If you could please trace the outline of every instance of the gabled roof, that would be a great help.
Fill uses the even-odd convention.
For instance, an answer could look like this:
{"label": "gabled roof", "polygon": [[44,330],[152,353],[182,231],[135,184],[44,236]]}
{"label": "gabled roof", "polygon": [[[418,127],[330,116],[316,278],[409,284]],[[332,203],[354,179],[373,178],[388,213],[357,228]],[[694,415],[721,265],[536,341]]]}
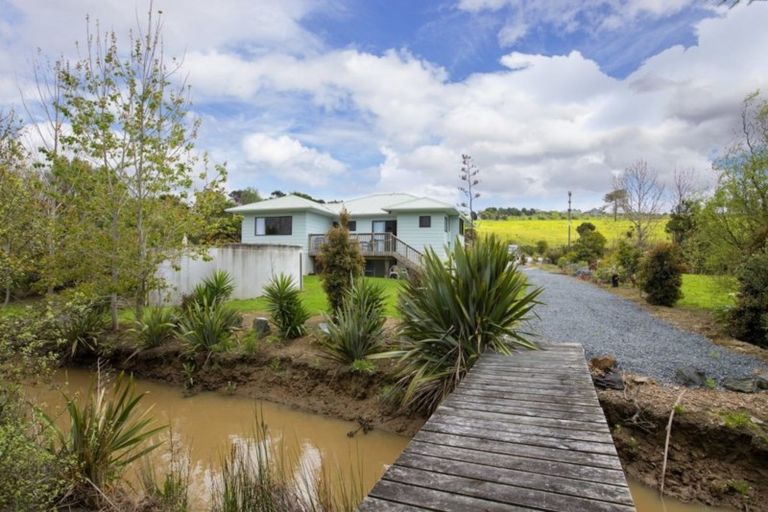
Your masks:
{"label": "gabled roof", "polygon": [[447,203],[429,198],[423,197],[413,199],[388,207],[388,211],[412,212],[419,211],[444,211],[457,214],[459,213],[455,207]]}
{"label": "gabled roof", "polygon": [[317,203],[295,195],[291,194],[285,196],[234,207],[224,210],[231,213],[281,212],[296,211],[311,211],[330,216],[336,216],[337,212],[331,210],[321,203]]}

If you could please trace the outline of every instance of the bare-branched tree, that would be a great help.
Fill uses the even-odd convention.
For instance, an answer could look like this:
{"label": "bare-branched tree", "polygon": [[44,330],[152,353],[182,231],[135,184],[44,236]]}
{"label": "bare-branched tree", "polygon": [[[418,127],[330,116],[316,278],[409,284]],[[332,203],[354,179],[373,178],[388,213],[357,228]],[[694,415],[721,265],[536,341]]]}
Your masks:
{"label": "bare-branched tree", "polygon": [[660,221],[659,216],[663,207],[664,187],[658,177],[658,172],[650,168],[645,160],[638,160],[616,177],[614,181],[614,189],[626,191],[621,202],[621,208],[624,212],[626,217],[632,224],[636,237],[637,246],[645,245],[655,224]]}

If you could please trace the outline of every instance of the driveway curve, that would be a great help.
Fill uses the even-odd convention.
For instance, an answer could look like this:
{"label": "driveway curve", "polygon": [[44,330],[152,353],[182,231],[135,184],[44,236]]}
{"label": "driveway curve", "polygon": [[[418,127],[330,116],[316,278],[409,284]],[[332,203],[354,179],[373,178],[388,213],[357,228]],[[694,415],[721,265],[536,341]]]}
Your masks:
{"label": "driveway curve", "polygon": [[524,269],[530,283],[544,289],[539,299],[542,303],[534,308],[537,317],[531,319],[523,328],[546,340],[554,342],[577,342],[583,344],[588,358],[609,354],[616,358],[622,370],[649,376],[664,382],[673,382],[676,369],[691,365],[701,370],[718,381],[724,377],[749,377],[757,370],[768,371],[768,366],[757,358],[736,353],[714,344],[701,335],[681,330],[655,317],[631,302],[605,291],[594,285],[566,276],[535,269]]}

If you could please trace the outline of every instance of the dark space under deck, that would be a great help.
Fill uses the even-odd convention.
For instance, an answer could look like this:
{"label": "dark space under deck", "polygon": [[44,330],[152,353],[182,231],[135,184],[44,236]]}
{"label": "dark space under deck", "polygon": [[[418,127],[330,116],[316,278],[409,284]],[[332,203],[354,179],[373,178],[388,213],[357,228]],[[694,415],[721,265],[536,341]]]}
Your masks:
{"label": "dark space under deck", "polygon": [[611,435],[589,374],[581,344],[543,344],[540,351],[520,351],[509,357],[493,353],[484,354],[455,391],[439,407],[358,508],[362,512],[413,510],[451,511],[524,511],[579,512],[602,511],[633,512],[635,508]]}

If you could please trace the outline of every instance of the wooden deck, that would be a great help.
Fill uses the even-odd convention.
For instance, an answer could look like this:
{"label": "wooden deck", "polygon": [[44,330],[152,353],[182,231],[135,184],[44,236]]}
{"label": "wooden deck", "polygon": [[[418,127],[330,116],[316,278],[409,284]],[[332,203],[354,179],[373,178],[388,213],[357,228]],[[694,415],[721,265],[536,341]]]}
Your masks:
{"label": "wooden deck", "polygon": [[623,471],[587,368],[582,347],[576,344],[551,344],[538,351],[519,352],[511,357],[494,354],[484,354],[455,392],[444,401],[359,507],[360,511],[430,510],[435,511],[614,511],[629,512],[635,510]]}

